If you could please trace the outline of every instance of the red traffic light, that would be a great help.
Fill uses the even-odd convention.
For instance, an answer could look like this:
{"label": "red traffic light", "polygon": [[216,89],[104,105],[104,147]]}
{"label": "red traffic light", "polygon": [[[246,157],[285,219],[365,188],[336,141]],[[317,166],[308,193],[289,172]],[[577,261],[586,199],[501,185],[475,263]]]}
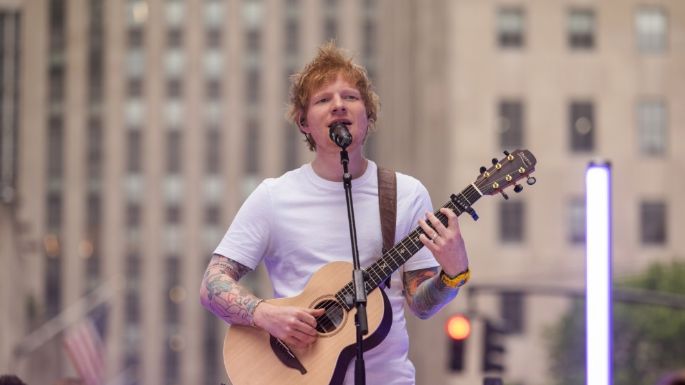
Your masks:
{"label": "red traffic light", "polygon": [[446,332],[449,337],[454,340],[463,340],[469,337],[471,330],[471,324],[469,318],[461,314],[457,314],[450,316],[446,323]]}

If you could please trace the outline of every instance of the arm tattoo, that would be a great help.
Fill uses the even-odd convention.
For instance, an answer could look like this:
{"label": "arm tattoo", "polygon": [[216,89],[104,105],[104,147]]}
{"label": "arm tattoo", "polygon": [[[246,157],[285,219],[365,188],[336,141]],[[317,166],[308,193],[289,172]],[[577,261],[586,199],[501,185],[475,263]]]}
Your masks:
{"label": "arm tattoo", "polygon": [[430,268],[404,272],[403,278],[404,282],[405,297],[410,308],[415,315],[422,319],[426,319],[432,316],[457,295],[458,289],[448,287],[440,280],[438,267]]}
{"label": "arm tattoo", "polygon": [[202,285],[202,302],[205,307],[217,316],[229,323],[233,324],[252,325],[255,307],[262,301],[237,282],[251,269],[231,259],[215,254],[212,258],[205,272]]}

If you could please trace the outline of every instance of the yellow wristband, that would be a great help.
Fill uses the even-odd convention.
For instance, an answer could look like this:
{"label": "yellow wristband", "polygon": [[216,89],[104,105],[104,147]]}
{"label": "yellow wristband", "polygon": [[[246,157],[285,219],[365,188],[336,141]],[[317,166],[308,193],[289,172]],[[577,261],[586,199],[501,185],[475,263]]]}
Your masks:
{"label": "yellow wristband", "polygon": [[445,272],[441,270],[440,275],[441,280],[443,284],[444,284],[448,287],[454,288],[458,288],[462,286],[467,283],[470,278],[470,270],[467,268],[466,270],[460,273],[454,277],[449,277]]}

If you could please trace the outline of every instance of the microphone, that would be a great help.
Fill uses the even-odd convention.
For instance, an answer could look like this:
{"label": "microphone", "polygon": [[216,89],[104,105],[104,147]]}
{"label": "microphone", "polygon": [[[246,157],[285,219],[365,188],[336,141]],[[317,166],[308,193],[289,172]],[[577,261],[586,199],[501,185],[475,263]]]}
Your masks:
{"label": "microphone", "polygon": [[345,123],[339,121],[334,123],[329,126],[329,136],[333,142],[344,150],[351,144],[353,139]]}

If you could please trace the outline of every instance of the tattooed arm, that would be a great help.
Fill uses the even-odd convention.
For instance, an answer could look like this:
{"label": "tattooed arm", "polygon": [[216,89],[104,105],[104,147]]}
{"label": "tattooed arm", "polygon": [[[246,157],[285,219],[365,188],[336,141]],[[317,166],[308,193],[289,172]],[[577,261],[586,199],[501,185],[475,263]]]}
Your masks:
{"label": "tattooed arm", "polygon": [[300,347],[306,347],[316,340],[316,317],[323,314],[324,309],[311,309],[288,306],[277,306],[259,299],[242,286],[238,282],[250,269],[239,263],[223,256],[214,254],[206,270],[200,291],[201,301],[204,307],[228,323],[233,324],[254,326],[262,329],[291,346]]}
{"label": "tattooed arm", "polygon": [[439,268],[435,267],[410,271],[405,271],[403,275],[405,297],[411,311],[418,317],[422,319],[426,319],[432,316],[457,295],[458,289],[445,286],[439,276]]}
{"label": "tattooed arm", "polygon": [[231,324],[250,325],[254,323],[254,310],[261,301],[237,282],[251,269],[235,261],[220,255],[214,254],[206,270],[200,291],[202,305],[218,317]]}

